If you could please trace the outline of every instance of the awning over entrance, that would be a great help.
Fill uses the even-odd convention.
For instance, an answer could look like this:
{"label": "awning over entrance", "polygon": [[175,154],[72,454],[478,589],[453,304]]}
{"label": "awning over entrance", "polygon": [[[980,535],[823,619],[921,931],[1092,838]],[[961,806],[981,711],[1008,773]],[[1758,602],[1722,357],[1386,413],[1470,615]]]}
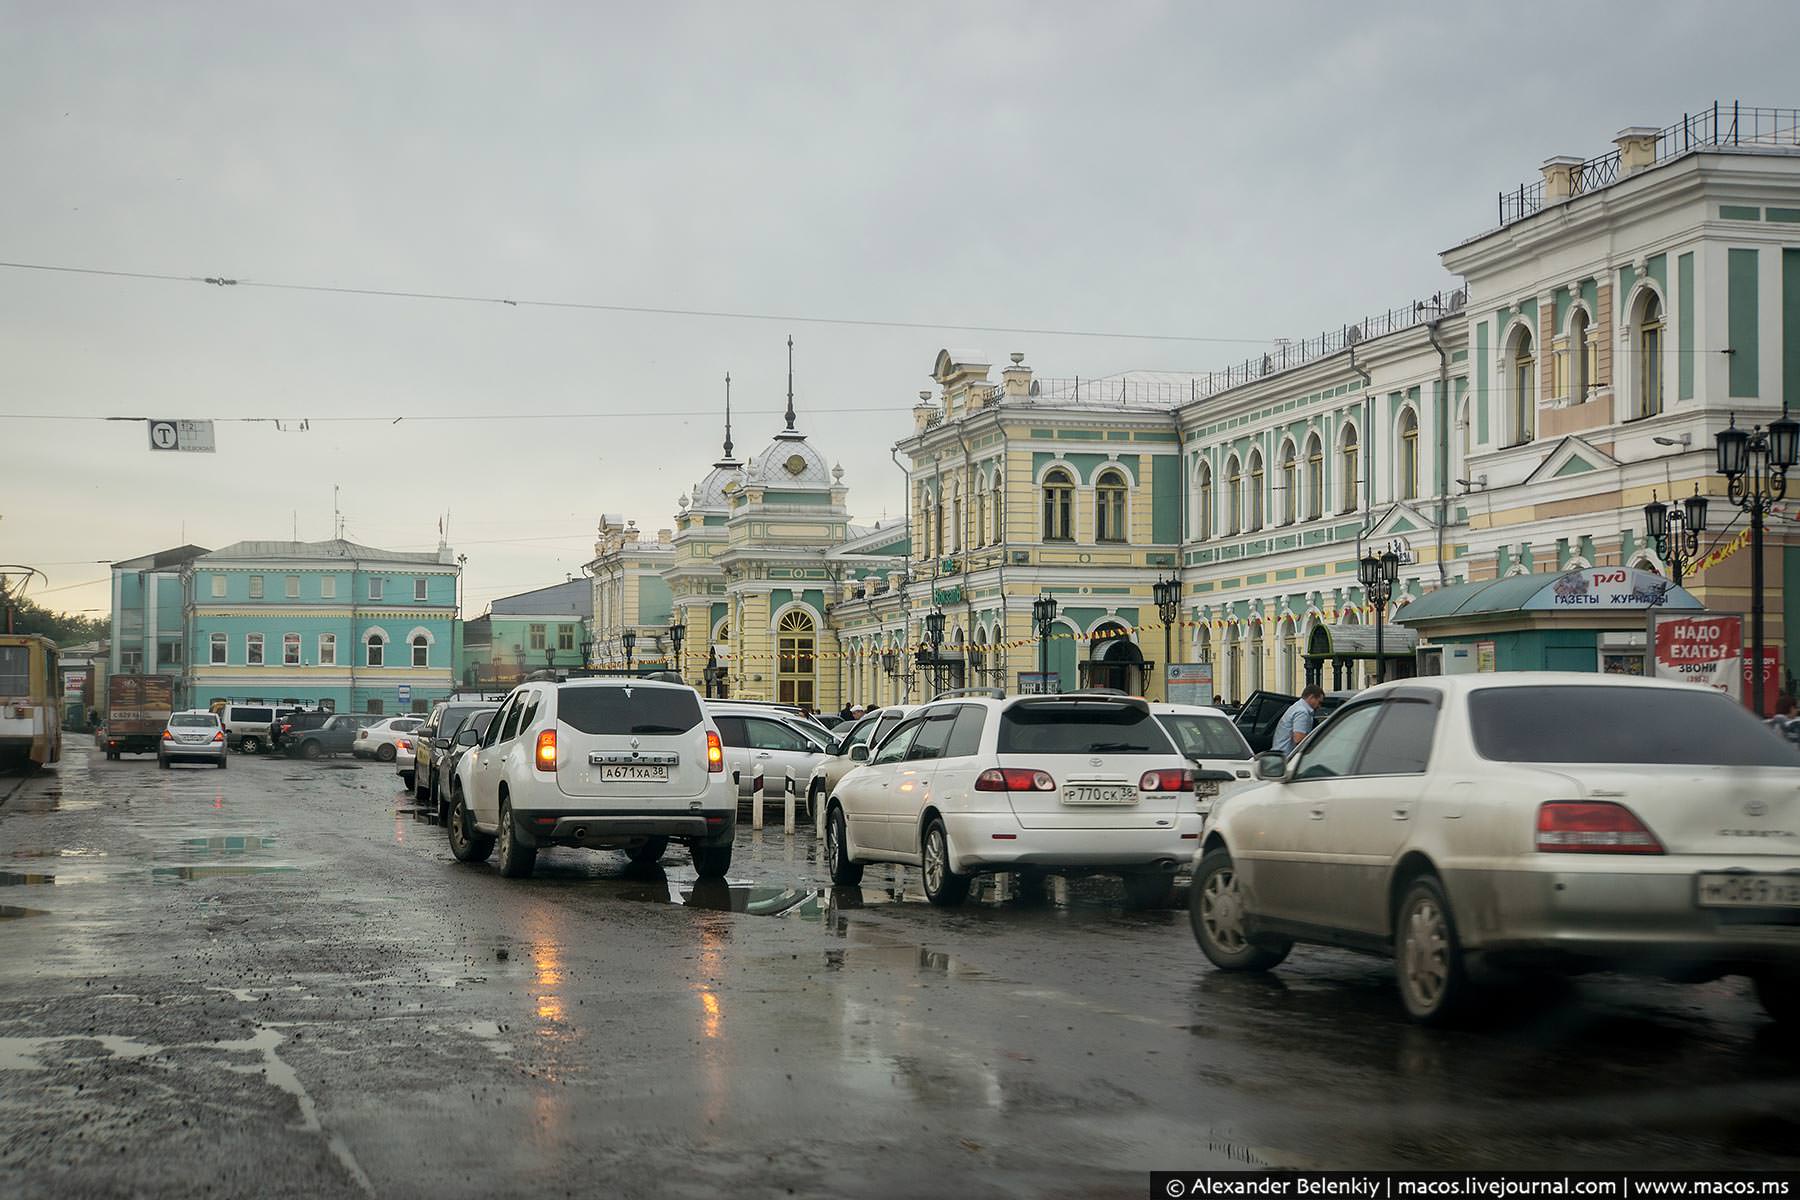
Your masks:
{"label": "awning over entrance", "polygon": [[[1307,659],[1374,660],[1378,657],[1376,626],[1354,624],[1316,625],[1310,636],[1305,654]],[[1380,658],[1411,659],[1419,644],[1419,636],[1415,631],[1396,625],[1389,624],[1381,627],[1381,641]]]}
{"label": "awning over entrance", "polygon": [[1704,607],[1689,591],[1652,572],[1619,567],[1600,567],[1553,573],[1524,574],[1492,580],[1452,585],[1429,592],[1407,605],[1396,616],[1396,620],[1410,626],[1426,623],[1469,620],[1522,612],[1571,614],[1642,611],[1650,609],[1699,610]]}

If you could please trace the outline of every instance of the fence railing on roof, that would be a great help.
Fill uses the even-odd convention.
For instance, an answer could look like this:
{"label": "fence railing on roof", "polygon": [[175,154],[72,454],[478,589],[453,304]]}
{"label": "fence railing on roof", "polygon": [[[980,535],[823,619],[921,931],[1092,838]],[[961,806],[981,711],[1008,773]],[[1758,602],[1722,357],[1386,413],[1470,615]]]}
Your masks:
{"label": "fence railing on roof", "polygon": [[[1800,109],[1747,107],[1735,102],[1728,106],[1716,102],[1708,109],[1684,115],[1682,121],[1662,129],[1657,134],[1654,161],[1657,165],[1705,148],[1755,146],[1800,146]],[[1621,152],[1616,150],[1586,161],[1572,172],[1571,196],[1592,193],[1620,179]],[[1541,210],[1544,205],[1544,185],[1542,179],[1498,194],[1498,210],[1501,229]]]}

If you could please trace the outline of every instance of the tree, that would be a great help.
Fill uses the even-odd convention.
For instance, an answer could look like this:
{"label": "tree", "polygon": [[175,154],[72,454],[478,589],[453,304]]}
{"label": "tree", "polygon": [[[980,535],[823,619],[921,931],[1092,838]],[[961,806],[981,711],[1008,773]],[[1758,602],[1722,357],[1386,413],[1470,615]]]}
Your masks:
{"label": "tree", "polygon": [[60,647],[101,640],[110,636],[110,622],[105,618],[53,611],[25,598],[6,596],[5,601],[12,609],[12,629],[18,633],[38,634],[52,638]]}

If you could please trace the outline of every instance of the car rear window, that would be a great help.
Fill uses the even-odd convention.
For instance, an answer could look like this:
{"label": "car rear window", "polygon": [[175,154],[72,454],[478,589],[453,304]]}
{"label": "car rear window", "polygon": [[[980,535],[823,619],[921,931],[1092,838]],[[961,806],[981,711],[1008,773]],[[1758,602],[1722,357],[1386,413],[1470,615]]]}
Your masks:
{"label": "car rear window", "polygon": [[228,719],[235,722],[260,723],[266,724],[274,721],[274,713],[272,709],[264,708],[236,707],[228,711]]}
{"label": "car rear window", "polygon": [[1191,759],[1249,759],[1252,753],[1234,724],[1223,716],[1192,714],[1164,714],[1158,718],[1183,755]]}
{"label": "car rear window", "polygon": [[208,714],[198,714],[178,713],[172,715],[169,723],[171,727],[215,727],[218,723],[215,716]]}
{"label": "car rear window", "polygon": [[692,729],[702,721],[702,711],[692,690],[663,687],[641,687],[603,686],[561,688],[558,700],[558,719],[583,733],[652,735],[681,733]]}
{"label": "car rear window", "polygon": [[1123,704],[1074,701],[1018,704],[1003,712],[998,733],[998,752],[1004,754],[1174,754],[1173,745],[1146,708]]}
{"label": "car rear window", "polygon": [[1800,767],[1800,750],[1768,729],[1730,698],[1698,688],[1682,689],[1568,685],[1485,688],[1469,694],[1469,715],[1477,753],[1490,760],[1516,762]]}

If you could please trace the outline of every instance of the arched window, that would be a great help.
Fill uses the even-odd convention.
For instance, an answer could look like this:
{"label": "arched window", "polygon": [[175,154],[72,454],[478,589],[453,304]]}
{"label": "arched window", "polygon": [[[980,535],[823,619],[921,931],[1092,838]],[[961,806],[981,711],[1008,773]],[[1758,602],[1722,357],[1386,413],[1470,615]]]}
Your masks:
{"label": "arched window", "polygon": [[1250,626],[1248,648],[1246,660],[1247,674],[1245,685],[1245,696],[1263,688],[1264,626],[1260,620],[1254,620]]}
{"label": "arched window", "polygon": [[1264,526],[1265,520],[1264,498],[1265,494],[1265,481],[1263,457],[1260,451],[1253,451],[1250,457],[1250,471],[1248,504],[1248,530],[1259,530]]}
{"label": "arched window", "polygon": [[1355,512],[1359,501],[1359,444],[1355,425],[1346,425],[1341,444],[1341,513]]}
{"label": "arched window", "polygon": [[385,638],[379,633],[370,633],[367,637],[365,642],[366,654],[366,665],[373,667],[380,667],[385,665]]}
{"label": "arched window", "polygon": [[1571,315],[1568,340],[1568,351],[1572,369],[1568,396],[1575,404],[1584,401],[1594,386],[1597,346],[1586,310],[1577,307]]}
{"label": "arched window", "polygon": [[945,548],[943,518],[944,514],[942,499],[940,495],[934,496],[931,508],[932,532],[931,543],[934,556],[941,556],[944,552]]}
{"label": "arched window", "polygon": [[415,634],[411,640],[411,661],[413,667],[427,667],[429,663],[429,644],[425,634]]}
{"label": "arched window", "polygon": [[1398,425],[1399,441],[1399,479],[1400,499],[1409,500],[1418,498],[1420,477],[1418,423],[1416,413],[1409,407],[1402,411]]}
{"label": "arched window", "polygon": [[1536,365],[1530,331],[1521,327],[1516,332],[1510,345],[1507,360],[1507,394],[1512,406],[1512,444],[1519,445],[1533,441],[1535,434],[1536,387],[1535,382]]}
{"label": "arched window", "polygon": [[1457,423],[1460,440],[1460,450],[1465,466],[1468,457],[1472,452],[1474,441],[1472,403],[1466,398],[1460,408]]}
{"label": "arched window", "polygon": [[812,706],[815,700],[815,626],[810,614],[796,608],[780,617],[777,630],[777,701],[784,704]]}
{"label": "arched window", "polygon": [[1095,495],[1096,541],[1126,542],[1126,486],[1124,478],[1119,472],[1110,470],[1103,473],[1097,481]]}
{"label": "arched window", "polygon": [[1233,455],[1228,461],[1226,469],[1227,505],[1228,509],[1225,533],[1230,536],[1243,532],[1243,481],[1242,470],[1238,459]]}
{"label": "arched window", "polygon": [[992,542],[997,545],[1004,541],[1003,535],[1004,527],[1003,517],[1004,495],[1003,477],[996,472],[992,487]]}
{"label": "arched window", "polygon": [[959,482],[952,487],[951,516],[949,535],[949,551],[953,553],[962,551],[963,519],[963,501]]}
{"label": "arched window", "polygon": [[1662,363],[1664,326],[1662,306],[1655,293],[1646,288],[1642,294],[1633,323],[1636,383],[1631,414],[1634,418],[1656,415],[1663,410],[1663,378]]}
{"label": "arched window", "polygon": [[1307,459],[1306,488],[1306,510],[1308,519],[1318,519],[1323,513],[1324,484],[1322,443],[1316,433],[1308,437],[1306,453]]}
{"label": "arched window", "polygon": [[1073,492],[1073,480],[1065,470],[1058,468],[1046,474],[1043,485],[1043,536],[1045,540],[1073,540],[1072,516]]}
{"label": "arched window", "polygon": [[978,481],[975,499],[976,506],[973,544],[977,547],[987,544],[988,526],[988,492],[984,482]]}
{"label": "arched window", "polygon": [[1205,540],[1211,536],[1214,522],[1214,503],[1212,491],[1212,474],[1209,466],[1202,461],[1197,471],[1194,483],[1196,510],[1193,534],[1196,540]]}
{"label": "arched window", "polygon": [[1279,485],[1282,495],[1279,507],[1282,525],[1296,523],[1299,514],[1298,473],[1295,445],[1289,440],[1282,446]]}

